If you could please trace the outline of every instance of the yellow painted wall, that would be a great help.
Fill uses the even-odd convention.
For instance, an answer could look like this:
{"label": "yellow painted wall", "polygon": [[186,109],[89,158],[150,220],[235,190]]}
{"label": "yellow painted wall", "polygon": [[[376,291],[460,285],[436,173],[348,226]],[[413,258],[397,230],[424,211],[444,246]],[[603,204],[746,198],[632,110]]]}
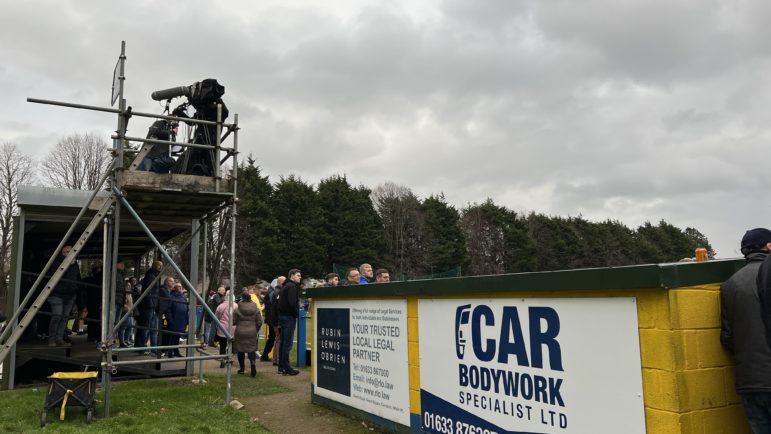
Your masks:
{"label": "yellow painted wall", "polygon": [[719,285],[713,284],[652,292],[646,297],[638,297],[639,324],[647,432],[659,434],[677,433],[686,434],[741,434],[750,432],[740,399],[735,392],[734,383],[733,360],[720,344]]}
{"label": "yellow painted wall", "polygon": [[421,410],[420,403],[420,367],[418,321],[418,306],[417,297],[409,297],[407,301],[408,348],[409,381],[410,389],[410,412],[414,414],[420,414]]}

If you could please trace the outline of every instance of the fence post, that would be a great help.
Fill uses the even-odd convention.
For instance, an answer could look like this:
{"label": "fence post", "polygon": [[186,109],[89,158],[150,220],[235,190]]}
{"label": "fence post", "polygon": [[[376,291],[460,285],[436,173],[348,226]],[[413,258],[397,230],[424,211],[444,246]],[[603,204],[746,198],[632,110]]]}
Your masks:
{"label": "fence post", "polygon": [[296,366],[299,368],[306,366],[306,310],[301,306],[299,310],[297,332],[297,349]]}

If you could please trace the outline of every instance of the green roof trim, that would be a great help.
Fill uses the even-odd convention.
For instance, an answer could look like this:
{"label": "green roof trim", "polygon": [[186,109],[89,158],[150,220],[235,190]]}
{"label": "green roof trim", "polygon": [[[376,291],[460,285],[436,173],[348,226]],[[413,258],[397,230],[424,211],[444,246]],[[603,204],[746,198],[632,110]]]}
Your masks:
{"label": "green roof trim", "polygon": [[667,289],[723,282],[746,263],[743,259],[726,259],[699,263],[691,262],[643,265],[509,274],[409,281],[380,284],[311,288],[306,291],[308,296],[315,298],[336,297],[385,297],[423,295],[452,295],[490,292],[547,291],[589,290]]}

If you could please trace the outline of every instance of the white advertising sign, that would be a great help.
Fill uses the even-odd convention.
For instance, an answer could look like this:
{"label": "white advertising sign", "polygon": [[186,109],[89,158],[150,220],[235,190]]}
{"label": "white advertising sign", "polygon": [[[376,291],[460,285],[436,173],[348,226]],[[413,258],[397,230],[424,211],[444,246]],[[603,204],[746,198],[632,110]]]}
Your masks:
{"label": "white advertising sign", "polygon": [[636,299],[624,298],[538,299],[419,299],[419,334],[421,405],[421,427],[424,432],[448,434],[538,433],[627,434],[645,433]]}
{"label": "white advertising sign", "polygon": [[407,319],[406,300],[352,301],[318,301],[314,302],[314,314],[315,354],[313,364],[316,394],[404,425],[410,426],[409,397]]}

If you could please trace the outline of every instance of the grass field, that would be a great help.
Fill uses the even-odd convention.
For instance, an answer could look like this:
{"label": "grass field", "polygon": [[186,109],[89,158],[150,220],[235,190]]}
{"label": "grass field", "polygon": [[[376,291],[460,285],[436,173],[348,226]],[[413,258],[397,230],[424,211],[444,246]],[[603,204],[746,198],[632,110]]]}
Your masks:
{"label": "grass field", "polygon": [[[45,400],[45,388],[0,391],[0,432],[7,433],[47,432],[68,433],[221,433],[270,433],[257,422],[253,422],[246,412],[234,410],[224,404],[225,376],[207,376],[208,385],[195,385],[188,379],[164,379],[133,381],[114,383],[111,398],[111,419],[101,419],[104,410],[100,402],[97,408],[97,417],[93,423],[86,425],[84,408],[75,407],[68,408],[65,420],[60,422],[58,411],[49,411],[47,427],[41,429],[38,423]],[[287,391],[284,387],[260,375],[255,378],[233,375],[231,395],[233,399],[249,396],[280,393]],[[102,400],[102,395],[98,392],[97,399]]]}
{"label": "grass field", "polygon": [[[85,424],[85,410],[79,407],[68,408],[65,420],[60,422],[58,411],[49,410],[46,428],[39,427],[40,416],[45,400],[45,388],[30,388],[0,392],[0,433],[50,432],[65,433],[191,433],[270,433],[257,422],[253,422],[245,411],[236,411],[224,405],[225,376],[207,375],[208,385],[193,385],[189,379],[165,379],[130,381],[113,383],[113,392],[111,396],[111,418],[102,420],[103,410],[101,389],[97,394],[98,405],[95,422]],[[271,380],[260,375],[255,378],[235,375],[236,364],[232,381],[232,399],[249,396],[287,392],[285,388]],[[312,334],[312,321],[308,318],[306,339],[309,348]],[[293,345],[290,359],[294,365],[298,345]],[[260,337],[260,348],[265,344],[264,327]]]}

